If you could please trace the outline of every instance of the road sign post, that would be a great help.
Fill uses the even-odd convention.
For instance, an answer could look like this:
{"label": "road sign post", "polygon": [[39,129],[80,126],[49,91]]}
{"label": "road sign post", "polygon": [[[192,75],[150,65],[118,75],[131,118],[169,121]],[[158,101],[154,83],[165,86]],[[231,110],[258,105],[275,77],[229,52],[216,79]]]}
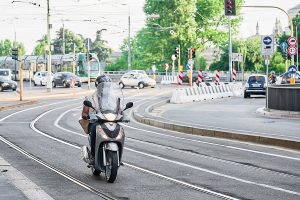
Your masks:
{"label": "road sign post", "polygon": [[274,52],[274,36],[272,35],[264,35],[266,36],[262,36],[261,41],[262,51],[262,55],[264,56],[266,67],[266,74],[267,78],[266,89],[266,110],[268,110],[268,91],[269,83],[268,85],[269,80],[268,76],[269,72],[269,63],[270,57]]}

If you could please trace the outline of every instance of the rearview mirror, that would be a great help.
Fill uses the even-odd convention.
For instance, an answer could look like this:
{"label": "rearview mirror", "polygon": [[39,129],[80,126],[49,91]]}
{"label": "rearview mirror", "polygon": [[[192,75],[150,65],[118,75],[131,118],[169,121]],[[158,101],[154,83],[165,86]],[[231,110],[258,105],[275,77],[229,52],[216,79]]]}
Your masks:
{"label": "rearview mirror", "polygon": [[125,110],[131,108],[132,106],[133,108],[133,102],[128,102],[126,105],[125,109],[124,108],[124,112]]}
{"label": "rearview mirror", "polygon": [[88,107],[93,108],[92,104],[89,100],[85,100],[83,103],[84,105]]}

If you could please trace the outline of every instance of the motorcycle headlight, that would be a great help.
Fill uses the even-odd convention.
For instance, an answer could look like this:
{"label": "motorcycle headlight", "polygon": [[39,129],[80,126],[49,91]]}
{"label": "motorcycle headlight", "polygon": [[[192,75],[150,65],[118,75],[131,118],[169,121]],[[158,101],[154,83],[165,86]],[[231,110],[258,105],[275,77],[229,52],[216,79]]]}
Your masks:
{"label": "motorcycle headlight", "polygon": [[107,114],[103,114],[105,118],[109,121],[115,121],[117,117],[117,115],[116,114],[108,113]]}

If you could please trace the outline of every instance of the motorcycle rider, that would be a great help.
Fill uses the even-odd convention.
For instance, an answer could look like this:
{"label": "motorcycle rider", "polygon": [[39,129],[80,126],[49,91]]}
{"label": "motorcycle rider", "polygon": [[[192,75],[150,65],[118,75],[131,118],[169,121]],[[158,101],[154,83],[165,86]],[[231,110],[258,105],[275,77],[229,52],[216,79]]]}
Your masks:
{"label": "motorcycle rider", "polygon": [[[95,148],[96,132],[97,122],[92,123],[89,121],[91,112],[92,113],[96,113],[96,111],[95,110],[84,105],[83,104],[82,115],[82,119],[88,122],[88,126],[86,130],[85,131],[88,135],[89,133],[91,151],[90,152],[90,156],[89,164],[93,164],[94,163],[95,153]],[[98,98],[101,98],[101,91],[103,86],[104,85],[100,83],[109,82],[111,82],[111,80],[108,76],[104,75],[99,75],[101,76],[98,76],[95,82],[95,85],[97,89],[94,93],[90,96],[85,97],[85,100],[89,100],[92,104],[94,108],[96,108],[98,104],[99,100]]]}
{"label": "motorcycle rider", "polygon": [[269,80],[271,84],[275,84],[276,82],[276,76],[275,71],[271,71],[271,73],[269,77]]}

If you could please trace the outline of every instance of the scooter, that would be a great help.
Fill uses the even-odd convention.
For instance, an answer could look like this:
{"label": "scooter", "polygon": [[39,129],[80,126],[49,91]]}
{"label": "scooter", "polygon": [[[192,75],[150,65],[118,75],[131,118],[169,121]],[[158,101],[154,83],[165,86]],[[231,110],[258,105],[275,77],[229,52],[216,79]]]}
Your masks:
{"label": "scooter", "polygon": [[90,123],[99,123],[96,127],[95,153],[95,158],[94,162],[91,162],[91,154],[89,149],[85,146],[82,147],[83,160],[88,163],[88,167],[92,169],[93,175],[100,175],[101,172],[105,173],[106,178],[107,182],[112,183],[116,180],[118,169],[121,163],[122,158],[125,135],[123,127],[118,122],[129,122],[129,119],[122,113],[127,109],[131,108],[134,104],[132,102],[128,102],[123,110],[119,113],[107,112],[103,113],[95,109],[90,101],[84,100],[84,105],[95,110],[97,114],[90,114]]}

